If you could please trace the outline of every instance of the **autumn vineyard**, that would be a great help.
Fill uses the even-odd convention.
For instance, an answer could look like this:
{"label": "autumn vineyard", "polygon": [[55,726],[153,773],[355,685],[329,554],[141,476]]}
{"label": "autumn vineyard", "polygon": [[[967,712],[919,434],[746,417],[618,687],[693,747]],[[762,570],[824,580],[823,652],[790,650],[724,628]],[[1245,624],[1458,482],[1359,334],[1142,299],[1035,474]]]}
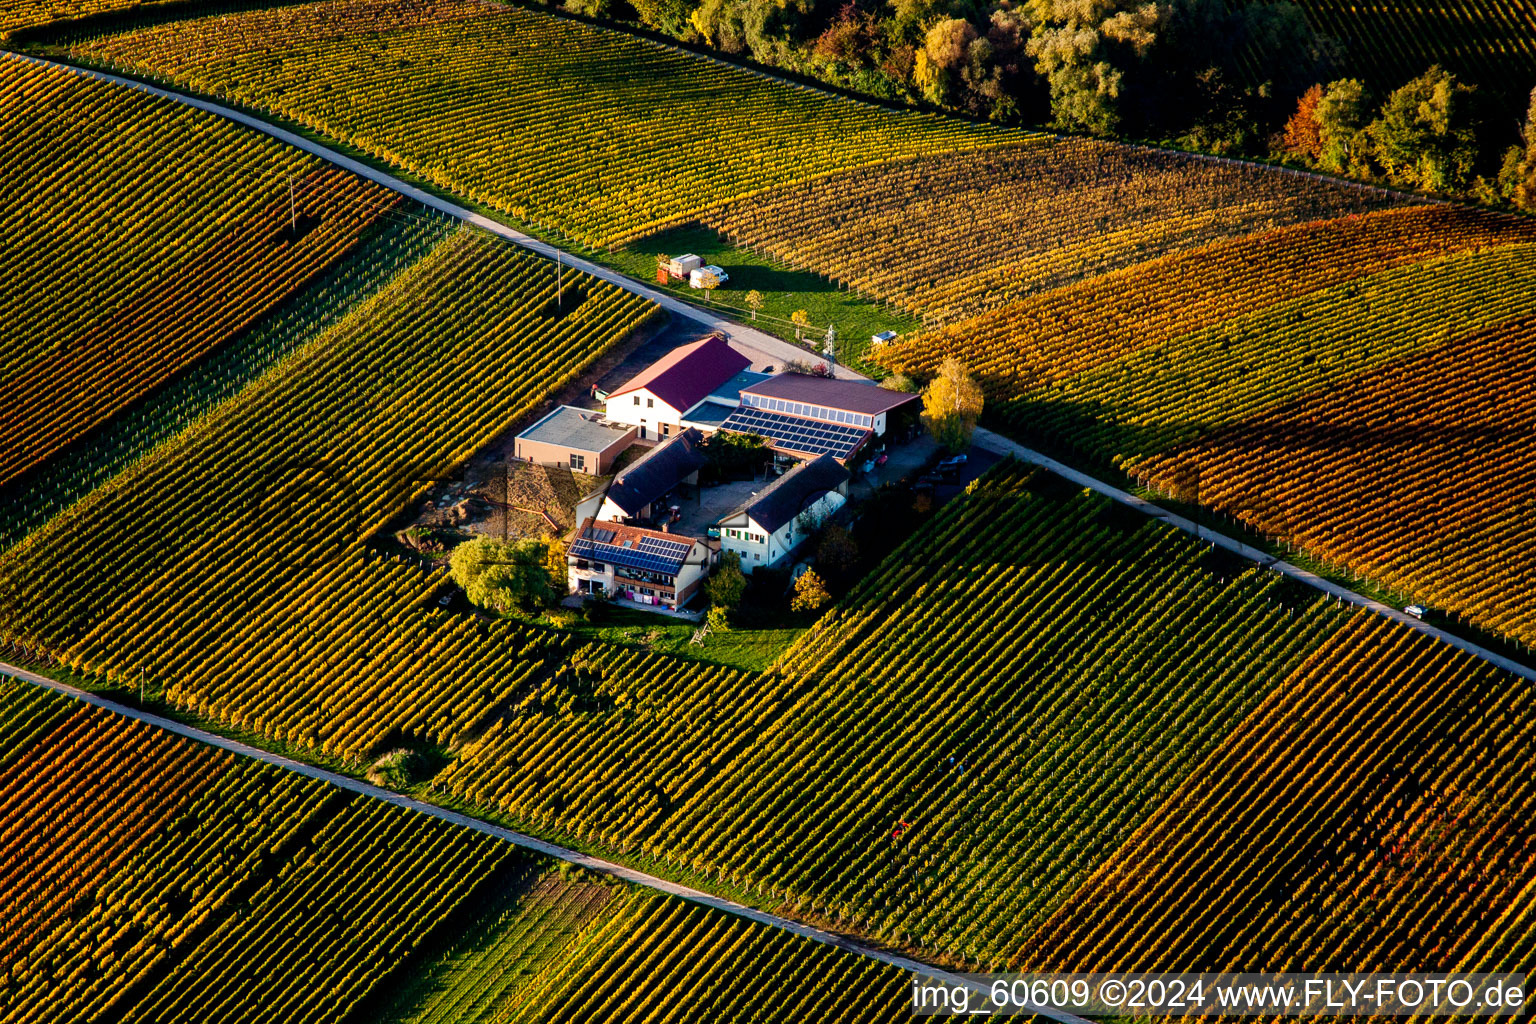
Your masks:
{"label": "autumn vineyard", "polygon": [[[886,1022],[912,1019],[914,985],[1000,971],[1529,973],[1536,968],[1536,693],[1536,221],[1497,182],[1536,170],[1536,113],[1480,193],[1443,193],[1072,129],[1029,107],[968,109],[912,97],[1006,89],[981,73],[1000,52],[1047,50],[1055,2],[992,7],[992,35],[965,36],[963,19],[915,7],[905,29],[848,6],[833,32],[768,52],[783,19],[832,16],[742,0],[626,13],[606,4],[0,0],[0,871],[0,1023]],[[1388,7],[1301,0],[1296,14],[1347,52],[1351,74],[1401,78],[1434,61],[1481,82],[1488,111],[1511,109],[1536,86],[1536,14],[1524,0]],[[1189,76],[1235,118],[1286,83]],[[860,46],[923,89],[883,92]],[[1172,18],[1171,8],[1103,0],[1119,17]]]}

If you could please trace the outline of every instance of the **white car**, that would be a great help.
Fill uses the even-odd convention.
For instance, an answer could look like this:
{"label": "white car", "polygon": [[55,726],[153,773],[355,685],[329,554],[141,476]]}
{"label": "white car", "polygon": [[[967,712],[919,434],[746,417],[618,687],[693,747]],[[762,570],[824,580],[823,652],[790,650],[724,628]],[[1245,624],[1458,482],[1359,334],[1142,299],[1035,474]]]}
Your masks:
{"label": "white car", "polygon": [[715,281],[715,287],[724,286],[729,280],[729,274],[717,265],[706,265],[690,271],[689,282],[692,288],[699,289],[707,287],[706,279],[712,277]]}

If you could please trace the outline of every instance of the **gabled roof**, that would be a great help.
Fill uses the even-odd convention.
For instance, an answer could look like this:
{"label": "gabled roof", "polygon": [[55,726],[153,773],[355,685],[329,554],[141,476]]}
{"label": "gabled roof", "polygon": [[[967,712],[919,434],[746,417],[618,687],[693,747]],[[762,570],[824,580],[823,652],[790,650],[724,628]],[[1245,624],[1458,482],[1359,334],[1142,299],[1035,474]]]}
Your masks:
{"label": "gabled roof", "polygon": [[610,399],[644,388],[679,412],[686,411],[750,365],[750,359],[732,349],[722,336],[714,334],[700,341],[677,348],[609,394]]}
{"label": "gabled roof", "polygon": [[709,401],[722,403],[733,407],[738,404],[740,391],[745,388],[771,379],[772,375],[748,370],[744,370],[735,374],[727,381],[715,389],[705,398]]}
{"label": "gabled roof", "polygon": [[800,464],[754,496],[752,500],[721,518],[728,519],[744,513],[767,533],[775,532],[811,506],[825,494],[836,489],[851,478],[849,472],[830,455],[822,455],[811,461]]}
{"label": "gabled roof", "polygon": [[781,373],[767,380],[741,389],[741,395],[754,395],[828,407],[849,412],[876,415],[918,399],[917,395],[889,390],[869,381],[828,378],[796,373]]}
{"label": "gabled roof", "polygon": [[637,515],[640,510],[673,489],[688,476],[704,466],[707,460],[700,448],[703,438],[701,432],[690,426],[657,446],[617,476],[608,490],[607,497],[632,517]]}
{"label": "gabled roof", "polygon": [[585,558],[629,568],[674,575],[685,565],[695,543],[694,538],[613,523],[600,522],[588,517],[577,531],[567,550],[568,557]]}
{"label": "gabled roof", "polygon": [[631,436],[633,428],[626,428],[600,422],[600,414],[573,406],[562,405],[517,435],[517,440],[528,440],[562,446],[579,451],[602,452]]}

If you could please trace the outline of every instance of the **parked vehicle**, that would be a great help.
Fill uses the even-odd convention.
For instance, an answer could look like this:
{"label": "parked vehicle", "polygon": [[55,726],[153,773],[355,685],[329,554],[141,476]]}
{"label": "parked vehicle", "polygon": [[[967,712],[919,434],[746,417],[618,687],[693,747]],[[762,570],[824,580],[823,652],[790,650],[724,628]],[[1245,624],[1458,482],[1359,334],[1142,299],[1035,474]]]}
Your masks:
{"label": "parked vehicle", "polygon": [[674,257],[667,261],[666,268],[671,276],[679,279],[690,276],[692,272],[702,267],[705,263],[700,256],[693,254],[687,254]]}
{"label": "parked vehicle", "polygon": [[1422,606],[1416,605],[1409,605],[1404,609],[1405,613],[1418,619],[1423,619],[1427,610]]}
{"label": "parked vehicle", "polygon": [[[690,287],[698,289],[724,286],[729,280],[729,274],[717,265],[706,265],[692,270],[688,275]],[[713,285],[709,282],[713,280]]]}
{"label": "parked vehicle", "polygon": [[963,470],[968,461],[967,455],[961,454],[940,460],[933,471],[940,476],[946,478],[955,476]]}

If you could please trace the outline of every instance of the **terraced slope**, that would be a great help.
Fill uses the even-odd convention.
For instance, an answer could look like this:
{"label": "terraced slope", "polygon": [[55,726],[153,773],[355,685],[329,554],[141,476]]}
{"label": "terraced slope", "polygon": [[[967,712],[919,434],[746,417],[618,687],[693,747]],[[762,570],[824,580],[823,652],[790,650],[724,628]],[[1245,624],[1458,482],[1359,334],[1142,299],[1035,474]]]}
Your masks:
{"label": "terraced slope", "polygon": [[1078,970],[1151,968],[1170,965],[1244,971],[1256,963],[1296,963],[1323,970],[1529,970],[1534,950],[1528,891],[1536,878],[1530,817],[1533,795],[1522,768],[1536,752],[1536,722],[1530,685],[1424,637],[1361,613],[1283,681],[1146,823],[1017,951],[1016,962]]}
{"label": "terraced slope", "polygon": [[865,1022],[906,1020],[909,980],[902,971],[674,899],[594,884],[589,880],[545,872],[500,908],[493,904],[448,957],[430,965],[423,977],[382,1019],[402,1024],[569,1021],[708,1021],[772,1024],[817,1020]]}
{"label": "terraced slope", "polygon": [[[4,731],[10,768],[0,786],[0,819],[7,823],[0,849],[0,895],[27,927],[7,929],[0,946],[0,1019],[17,1022],[43,1019],[248,1020],[260,1011],[288,1021],[330,1021],[355,1006],[510,856],[512,849],[482,836],[184,741],[101,710],[48,696],[54,720],[44,729]],[[0,684],[0,716],[9,722],[36,718],[38,699],[31,687],[8,680]]]}
{"label": "terraced slope", "polygon": [[[176,700],[236,722],[351,750],[372,745],[430,708],[434,736],[464,707],[480,712],[485,693],[455,663],[421,633],[463,638],[484,632],[481,623],[416,615],[444,579],[373,555],[369,539],[425,489],[647,321],[654,307],[616,287],[566,273],[561,300],[547,261],[469,231],[451,237],[328,331],[323,332],[254,384],[0,556],[0,621],[11,635],[108,673],[153,670]],[[518,666],[520,644],[497,645],[481,671]],[[266,665],[259,679],[244,679],[247,655]],[[84,531],[102,541],[84,548],[71,539]],[[381,694],[416,695],[403,704]]]}
{"label": "terraced slope", "polygon": [[[1536,307],[1536,229],[1530,221],[1445,207],[1382,212],[1361,218],[1298,226],[1170,256],[1049,293],[885,348],[880,357],[888,366],[921,375],[950,353],[970,365],[988,391],[992,422],[1017,437],[1112,470],[1118,468],[1184,500],[1200,501],[1342,566],[1527,644],[1536,641],[1536,619],[1523,595],[1536,579],[1536,541],[1526,484],[1531,456],[1525,397],[1530,381],[1521,341]],[[1346,499],[1330,495],[1366,456],[1387,472],[1356,480]]]}
{"label": "terraced slope", "polygon": [[871,162],[1028,139],[1033,134],[878,108],[787,84],[616,32],[514,8],[493,9],[471,0],[344,1],[172,24],[82,44],[71,51],[76,57],[169,78],[189,87],[289,117],[426,177],[447,189],[591,245],[611,245],[687,220],[706,207],[780,184]]}
{"label": "terraced slope", "polygon": [[71,0],[0,0],[0,37],[14,30],[46,25],[62,21],[120,12],[154,4],[154,0]]}

